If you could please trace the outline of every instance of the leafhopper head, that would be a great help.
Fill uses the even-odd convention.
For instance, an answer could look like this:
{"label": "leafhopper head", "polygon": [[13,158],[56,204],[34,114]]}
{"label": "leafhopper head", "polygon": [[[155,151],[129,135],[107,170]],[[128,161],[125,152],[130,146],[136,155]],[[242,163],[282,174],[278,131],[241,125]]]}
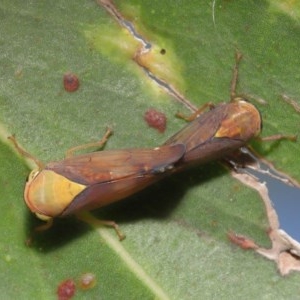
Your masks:
{"label": "leafhopper head", "polygon": [[37,215],[38,218],[46,221],[54,217],[59,216],[80,192],[86,188],[86,186],[72,181],[65,177],[50,170],[44,169],[42,170],[33,170],[30,174],[26,183],[24,193],[24,198],[27,205],[30,210]]}
{"label": "leafhopper head", "polygon": [[262,119],[259,111],[254,105],[242,98],[237,98],[231,103],[227,104],[228,115],[222,120],[219,128],[213,137],[220,138],[224,137],[228,138],[237,139],[247,142],[251,139],[258,136],[261,132],[262,128]]}

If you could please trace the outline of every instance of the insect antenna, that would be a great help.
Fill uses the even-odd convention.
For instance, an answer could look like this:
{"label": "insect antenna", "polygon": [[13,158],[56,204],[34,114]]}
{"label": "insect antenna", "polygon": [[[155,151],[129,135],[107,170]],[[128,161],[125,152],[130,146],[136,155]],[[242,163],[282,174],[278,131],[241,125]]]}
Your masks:
{"label": "insect antenna", "polygon": [[35,163],[38,167],[40,170],[44,168],[44,164],[39,160],[35,157],[20,147],[15,137],[13,136],[9,136],[8,138],[14,145],[14,146],[20,155],[29,159],[35,162]]}

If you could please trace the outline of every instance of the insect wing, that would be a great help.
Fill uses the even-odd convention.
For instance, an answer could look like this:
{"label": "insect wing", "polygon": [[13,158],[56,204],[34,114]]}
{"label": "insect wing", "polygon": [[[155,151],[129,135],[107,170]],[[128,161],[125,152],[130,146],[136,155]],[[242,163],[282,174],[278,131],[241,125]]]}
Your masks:
{"label": "insect wing", "polygon": [[222,104],[207,112],[202,114],[197,118],[188,124],[181,130],[166,141],[163,145],[168,145],[180,143],[185,144],[187,153],[196,147],[198,147],[213,138],[216,133],[220,127],[222,121],[226,115],[226,105]]}
{"label": "insect wing", "polygon": [[164,146],[152,149],[133,149],[117,150],[101,151],[77,156],[56,162],[49,163],[46,167],[46,169],[51,170],[75,182],[86,185],[90,185],[102,182],[116,181],[125,178],[132,176],[143,176],[147,174],[151,174],[163,172],[169,168],[182,157],[185,152],[185,146],[179,143],[178,145]]}
{"label": "insect wing", "polygon": [[73,200],[66,209],[62,212],[61,216],[65,216],[70,215],[83,210],[91,210],[105,206],[117,201],[123,199],[132,195],[136,193],[158,181],[166,176],[169,172],[164,172],[166,173],[155,174],[137,175],[133,175],[129,177],[123,178],[116,181],[99,182],[88,187],[73,199]]}
{"label": "insect wing", "polygon": [[[78,160],[76,163],[76,169],[69,160],[66,167],[72,165],[72,173],[66,172],[67,168],[64,169],[64,176],[71,176],[85,180],[85,176],[87,176],[87,169],[91,169],[88,176],[89,186],[77,196],[62,213],[61,216],[73,214],[83,209],[88,210],[101,207],[129,196],[143,189],[164,177],[171,172],[175,163],[180,160],[185,152],[185,147],[181,144],[166,146],[154,149],[137,149],[99,152],[93,159],[88,161],[88,166],[78,166]],[[84,159],[81,164],[87,163]],[[97,163],[97,167],[93,166]],[[81,161],[84,158],[80,157]]]}

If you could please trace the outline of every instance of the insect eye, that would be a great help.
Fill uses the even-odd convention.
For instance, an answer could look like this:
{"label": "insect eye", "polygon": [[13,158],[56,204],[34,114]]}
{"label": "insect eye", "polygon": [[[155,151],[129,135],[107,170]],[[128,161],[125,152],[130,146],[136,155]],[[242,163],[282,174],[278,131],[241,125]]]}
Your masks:
{"label": "insect eye", "polygon": [[40,171],[38,170],[32,170],[27,179],[27,182],[30,182],[38,175]]}
{"label": "insect eye", "polygon": [[41,214],[36,212],[35,214],[37,217],[38,218],[41,220],[45,221],[49,221],[52,222],[49,220],[52,220],[52,217]]}

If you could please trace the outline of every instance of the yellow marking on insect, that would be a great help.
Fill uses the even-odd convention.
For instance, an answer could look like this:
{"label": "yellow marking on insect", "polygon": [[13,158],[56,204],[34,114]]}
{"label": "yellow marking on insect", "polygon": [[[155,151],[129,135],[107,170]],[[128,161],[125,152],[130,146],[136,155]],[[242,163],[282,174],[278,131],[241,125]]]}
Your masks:
{"label": "yellow marking on insect", "polygon": [[35,170],[31,172],[31,173],[25,187],[24,196],[26,203],[32,212],[36,213],[39,217],[43,216],[50,217],[54,217],[60,215],[63,211],[73,200],[76,196],[86,188],[86,186],[72,181],[67,178],[49,170],[42,170],[40,173]]}
{"label": "yellow marking on insect", "polygon": [[[236,138],[246,140],[250,138],[255,137],[259,135],[261,131],[261,116],[259,112],[255,106],[247,101],[238,99],[233,105],[235,105],[235,109],[231,113],[230,118],[226,118],[222,120],[220,127],[216,133],[215,133],[214,137],[219,138],[227,137],[230,138]],[[247,124],[247,126],[244,125]]]}

